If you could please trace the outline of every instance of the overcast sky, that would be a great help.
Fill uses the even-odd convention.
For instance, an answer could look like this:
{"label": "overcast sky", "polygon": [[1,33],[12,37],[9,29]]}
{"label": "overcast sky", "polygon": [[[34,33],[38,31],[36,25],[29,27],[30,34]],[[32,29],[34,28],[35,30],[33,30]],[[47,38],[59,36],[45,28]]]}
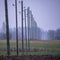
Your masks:
{"label": "overcast sky", "polygon": [[[30,6],[30,10],[32,11],[34,18],[37,23],[38,27],[39,27],[45,30],[53,29],[54,30],[58,28],[60,28],[60,0],[24,0],[24,5],[27,9],[28,6]],[[15,27],[15,7],[13,5],[15,0],[8,0],[8,6],[9,20],[9,26],[11,27]],[[0,29],[4,20],[5,22],[5,14],[4,9],[5,11],[4,4],[4,0],[0,0]],[[21,26],[21,19],[20,21],[21,17],[21,13],[20,15],[19,11],[21,11],[20,8],[21,10],[20,6],[21,6],[19,2],[19,0],[16,1],[18,1],[18,25]],[[20,0],[20,1],[21,1],[22,0]]]}

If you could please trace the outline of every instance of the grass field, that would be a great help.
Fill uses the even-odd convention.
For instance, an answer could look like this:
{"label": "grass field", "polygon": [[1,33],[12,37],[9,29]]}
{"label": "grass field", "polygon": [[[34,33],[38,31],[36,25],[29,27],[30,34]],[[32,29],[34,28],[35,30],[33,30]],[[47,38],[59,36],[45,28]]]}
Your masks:
{"label": "grass field", "polygon": [[[40,51],[38,52],[30,52],[27,54],[32,55],[60,55],[60,40],[39,40],[41,41],[37,40],[38,41],[34,40],[32,41],[30,41],[30,49],[40,49]],[[6,51],[1,51],[7,48],[6,41],[7,40],[0,40],[0,55],[6,55],[7,54]],[[10,48],[12,49],[16,49],[16,41],[14,40],[10,40]],[[19,43],[19,45],[18,43],[20,50],[22,45],[21,41],[20,40]],[[16,52],[11,52],[11,55],[16,55]],[[20,55],[23,53],[19,52]],[[25,44],[24,45],[25,47]]]}

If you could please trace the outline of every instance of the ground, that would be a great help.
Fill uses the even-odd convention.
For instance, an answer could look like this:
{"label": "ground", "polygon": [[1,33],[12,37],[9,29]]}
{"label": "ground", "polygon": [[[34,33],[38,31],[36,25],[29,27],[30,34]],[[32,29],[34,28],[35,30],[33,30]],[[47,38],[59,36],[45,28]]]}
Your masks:
{"label": "ground", "polygon": [[[41,40],[43,41],[39,40],[32,40],[34,41],[30,41],[30,50],[32,50],[32,52],[29,52],[29,55],[60,55],[60,40]],[[7,55],[7,50],[6,47],[7,49],[6,40],[0,40],[0,55]],[[16,40],[10,40],[10,43],[11,55],[16,55]],[[18,42],[19,48],[19,55],[21,55],[22,54],[20,50],[21,50],[22,46],[22,44],[20,40],[19,39],[19,44]],[[24,47],[26,47],[25,41],[24,43]]]}

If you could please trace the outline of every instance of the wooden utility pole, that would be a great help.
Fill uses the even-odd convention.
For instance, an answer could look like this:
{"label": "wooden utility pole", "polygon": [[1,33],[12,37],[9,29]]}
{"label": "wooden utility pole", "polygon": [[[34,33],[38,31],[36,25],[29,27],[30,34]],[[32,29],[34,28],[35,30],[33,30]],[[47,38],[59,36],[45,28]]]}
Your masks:
{"label": "wooden utility pole", "polygon": [[26,55],[27,53],[27,33],[26,22],[26,8],[24,6],[24,11],[25,23],[25,34],[26,46]]}
{"label": "wooden utility pole", "polygon": [[28,30],[28,49],[30,52],[30,9],[29,11],[30,8],[28,6],[27,11],[27,18]]}
{"label": "wooden utility pole", "polygon": [[23,0],[21,0],[21,14],[22,26],[22,55],[24,55],[24,40],[23,37],[24,39],[23,32]]}
{"label": "wooden utility pole", "polygon": [[17,0],[15,0],[15,7],[16,19],[16,43],[17,53],[17,57],[18,55],[18,26],[17,15]]}
{"label": "wooden utility pole", "polygon": [[7,0],[3,0],[5,1],[5,12],[6,24],[6,31],[7,43],[7,54],[9,57],[10,53],[10,48],[9,37],[9,28],[8,17],[8,11]]}

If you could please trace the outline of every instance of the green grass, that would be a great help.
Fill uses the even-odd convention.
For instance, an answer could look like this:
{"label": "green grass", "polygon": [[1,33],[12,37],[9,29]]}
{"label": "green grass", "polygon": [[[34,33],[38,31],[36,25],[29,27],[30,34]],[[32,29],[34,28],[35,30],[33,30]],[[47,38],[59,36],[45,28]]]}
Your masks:
{"label": "green grass", "polygon": [[31,48],[35,47],[33,48],[60,48],[60,44],[40,44],[36,43],[35,45],[35,43],[31,43],[30,47],[31,45]]}
{"label": "green grass", "polygon": [[7,52],[0,52],[0,55],[7,55]]}
{"label": "green grass", "polygon": [[[43,49],[42,51],[39,52],[28,52],[29,55],[49,55],[50,54],[50,55],[60,55],[60,40],[50,40],[48,41],[47,39],[46,41],[37,41],[35,40],[35,41],[30,41],[30,47],[31,49],[36,48],[36,49]],[[0,49],[6,49],[7,48],[7,45],[6,45],[6,40],[0,40]],[[10,41],[10,48],[11,48],[13,49],[16,48],[16,41],[14,41],[12,40]],[[7,55],[7,52],[0,51],[0,55]],[[22,47],[22,44],[20,40],[18,45],[19,45],[19,48],[21,48]],[[11,55],[16,55],[16,52],[11,52]],[[21,55],[22,54],[22,52],[19,52],[19,55]],[[24,43],[24,46],[25,46],[25,43]],[[26,54],[25,52],[24,54]],[[44,50],[44,49],[46,49]]]}

